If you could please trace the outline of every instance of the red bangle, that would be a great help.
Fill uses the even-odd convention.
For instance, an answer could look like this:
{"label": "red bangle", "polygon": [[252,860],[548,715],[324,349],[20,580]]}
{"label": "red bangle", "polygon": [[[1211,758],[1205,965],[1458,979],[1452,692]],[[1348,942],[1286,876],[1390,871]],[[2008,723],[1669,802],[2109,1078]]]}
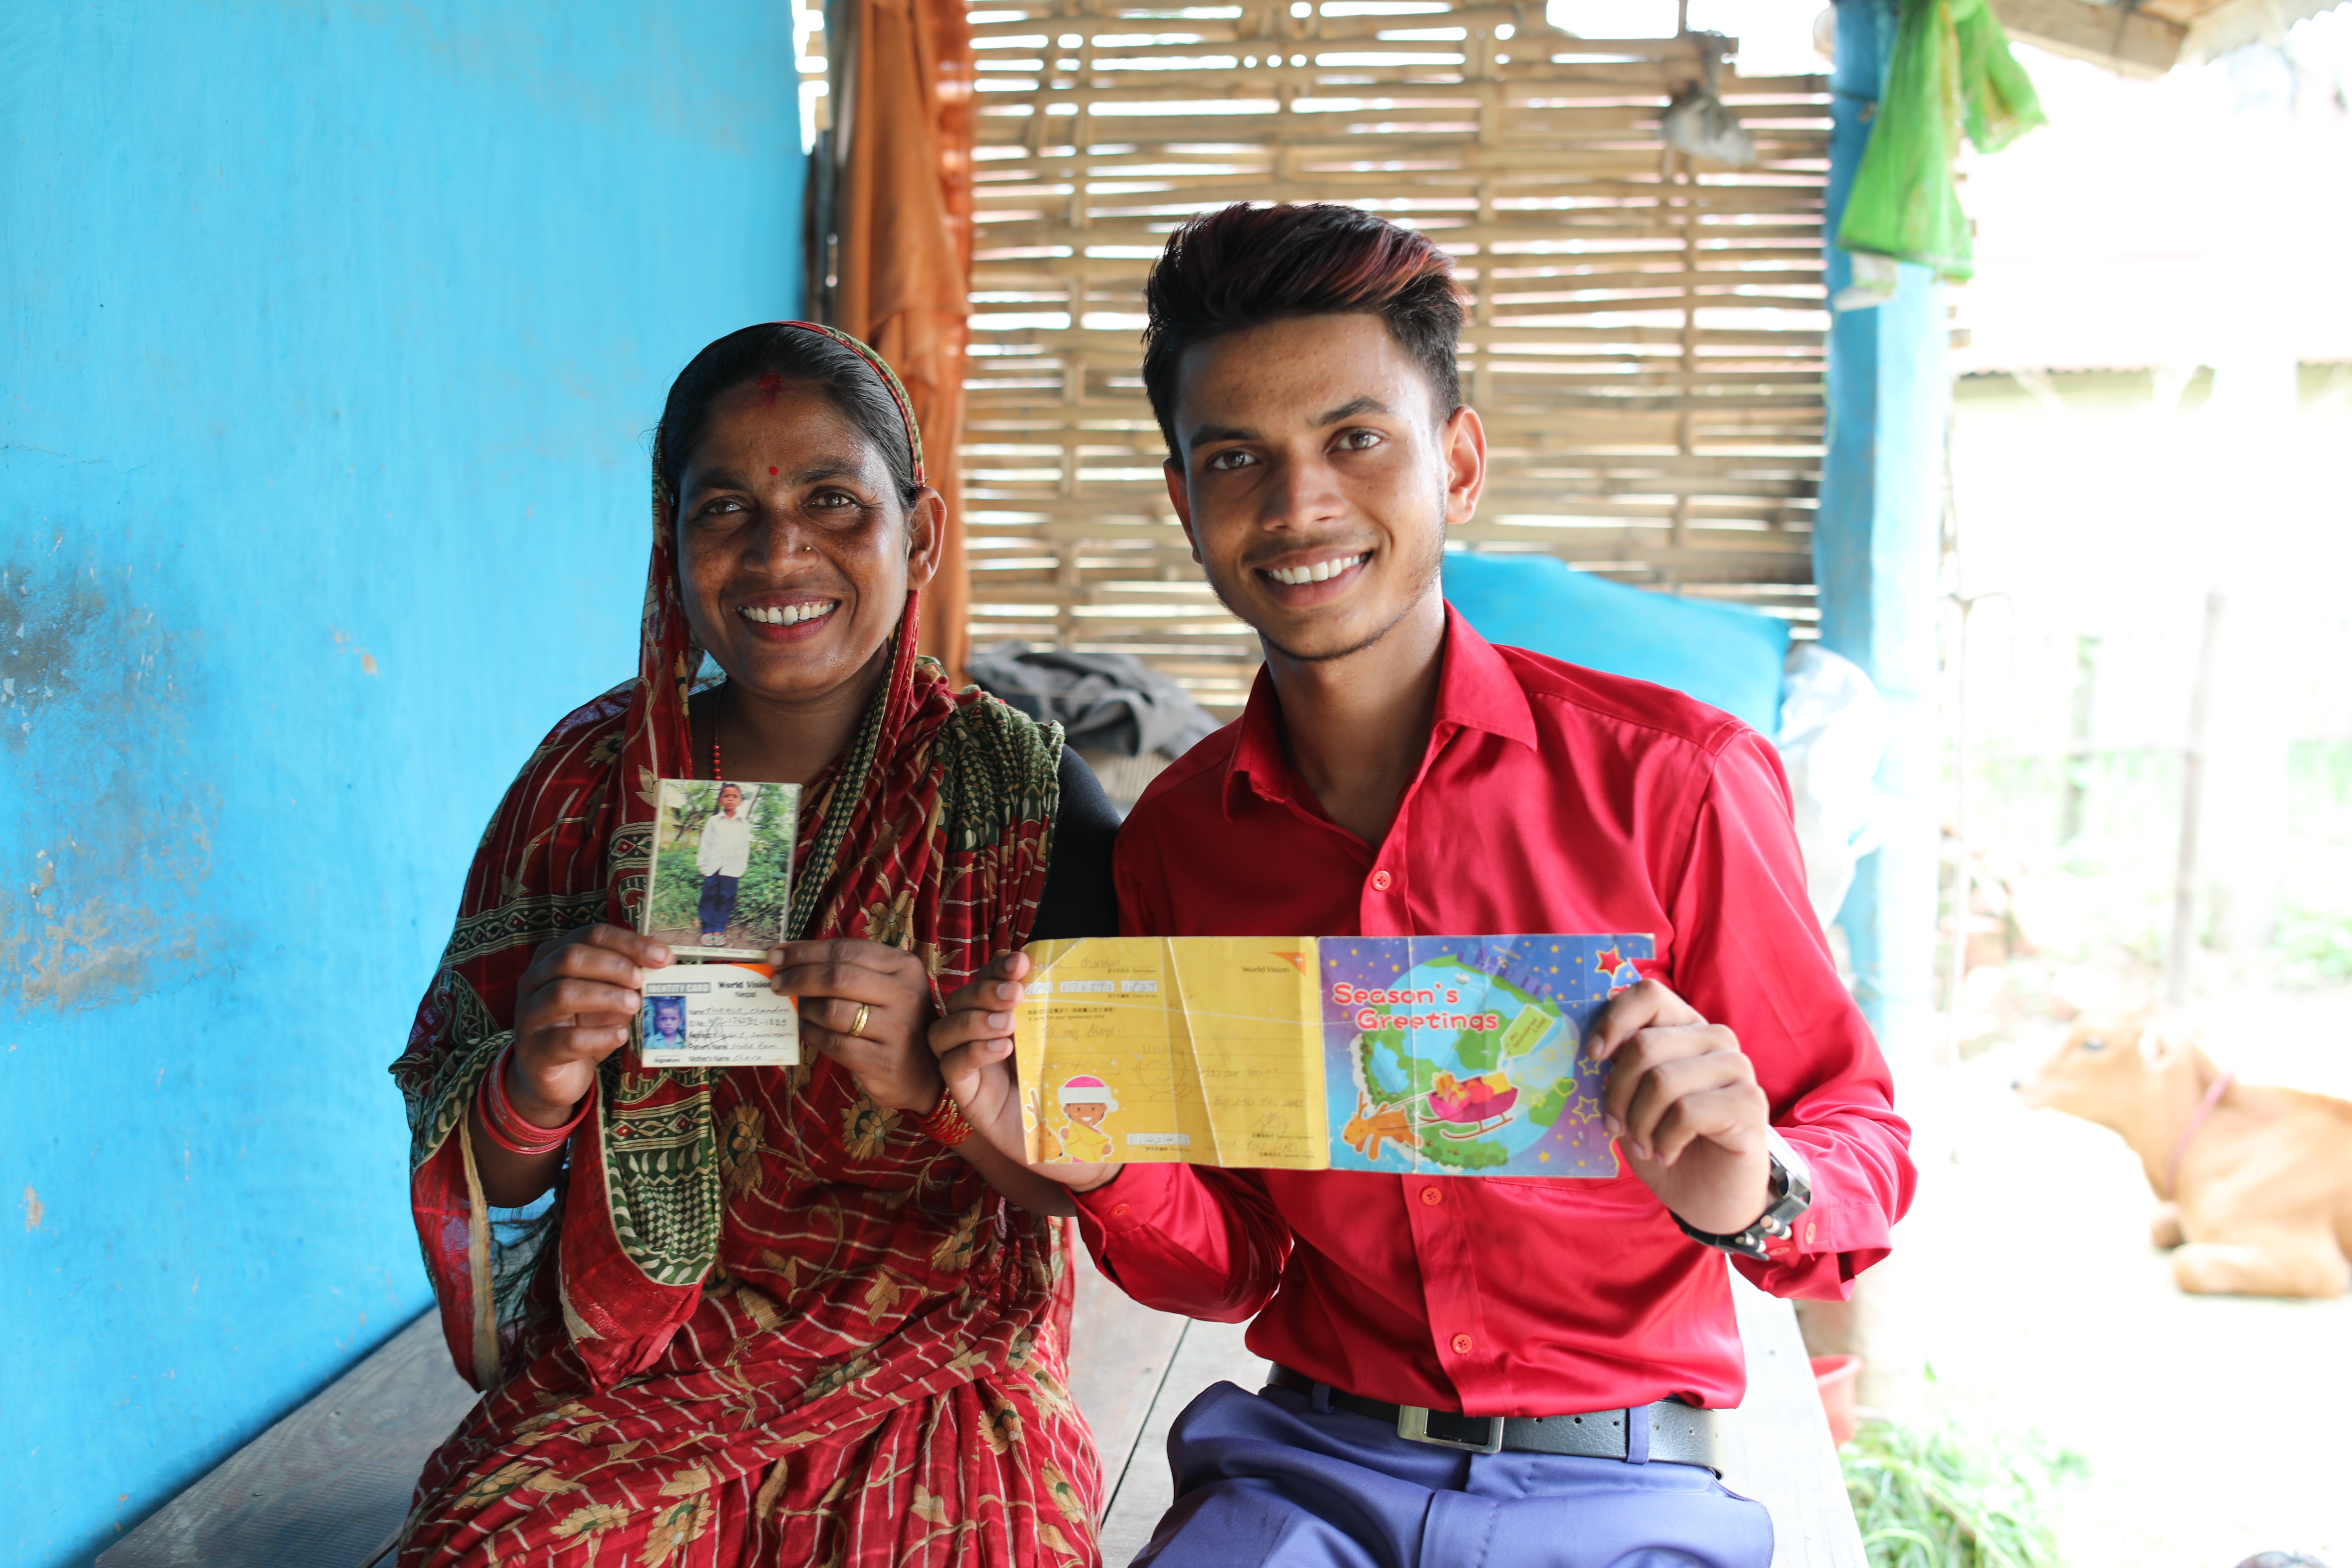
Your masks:
{"label": "red bangle", "polygon": [[572,1118],[560,1128],[543,1128],[520,1116],[512,1106],[504,1086],[505,1071],[513,1048],[511,1041],[502,1050],[484,1079],[478,1098],[484,1127],[494,1143],[509,1152],[525,1156],[540,1156],[561,1149],[587,1117],[593,1097],[585,1098]]}
{"label": "red bangle", "polygon": [[916,1131],[950,1148],[961,1145],[973,1135],[974,1130],[963,1114],[952,1094],[943,1091],[938,1106],[916,1123]]}

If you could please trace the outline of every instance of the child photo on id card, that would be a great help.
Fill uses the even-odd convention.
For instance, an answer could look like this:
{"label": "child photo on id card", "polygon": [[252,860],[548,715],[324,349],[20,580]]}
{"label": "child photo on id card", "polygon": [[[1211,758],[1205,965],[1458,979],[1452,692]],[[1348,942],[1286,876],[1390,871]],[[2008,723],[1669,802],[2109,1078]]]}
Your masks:
{"label": "child photo on id card", "polygon": [[652,874],[643,918],[645,933],[671,946],[682,958],[758,959],[782,942],[789,902],[791,861],[796,837],[798,785],[754,782],[665,779],[659,781]]}
{"label": "child photo on id card", "polygon": [[649,996],[645,1004],[646,1016],[643,1037],[643,1048],[651,1051],[678,1052],[685,1049],[688,1000],[684,994]]}

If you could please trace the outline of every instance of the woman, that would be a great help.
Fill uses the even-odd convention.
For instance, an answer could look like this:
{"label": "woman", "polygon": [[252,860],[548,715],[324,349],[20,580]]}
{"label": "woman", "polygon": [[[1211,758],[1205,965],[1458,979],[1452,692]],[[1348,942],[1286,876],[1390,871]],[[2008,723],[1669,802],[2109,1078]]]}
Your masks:
{"label": "woman", "polygon": [[[939,997],[1030,936],[1114,931],[1108,855],[1117,818],[1060,737],[915,658],[916,594],[936,566],[943,512],[898,382],[869,349],[825,328],[788,322],[743,330],[706,348],[672,387],[655,441],[655,531],[637,676],[560,722],[512,786],[476,858],[453,938],[395,1073],[410,1105],[415,1211],[453,1356],[486,1396],[426,1467],[397,1562],[404,1568],[453,1564],[1092,1563],[1098,1463],[1066,1381],[1067,1199],[967,1133],[924,1038]],[[646,1070],[625,1046],[646,974],[674,955],[636,932],[660,776],[798,782],[804,801],[778,989],[801,998],[804,1065],[792,1069]],[[726,679],[688,694],[706,653]]]}

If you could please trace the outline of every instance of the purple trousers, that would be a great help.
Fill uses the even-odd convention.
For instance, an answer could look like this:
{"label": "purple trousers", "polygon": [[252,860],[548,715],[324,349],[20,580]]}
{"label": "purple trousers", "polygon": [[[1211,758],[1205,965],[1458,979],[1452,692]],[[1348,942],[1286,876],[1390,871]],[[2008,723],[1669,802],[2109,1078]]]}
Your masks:
{"label": "purple trousers", "polygon": [[1773,1526],[1764,1507],[1730,1491],[1703,1467],[1505,1452],[1490,1456],[1408,1441],[1381,1422],[1282,1387],[1254,1394],[1222,1382],[1202,1392],[1180,1415],[1168,1440],[1176,1499],[1132,1568],[1232,1568],[1265,1563],[1288,1568],[1769,1568],[1773,1553]]}

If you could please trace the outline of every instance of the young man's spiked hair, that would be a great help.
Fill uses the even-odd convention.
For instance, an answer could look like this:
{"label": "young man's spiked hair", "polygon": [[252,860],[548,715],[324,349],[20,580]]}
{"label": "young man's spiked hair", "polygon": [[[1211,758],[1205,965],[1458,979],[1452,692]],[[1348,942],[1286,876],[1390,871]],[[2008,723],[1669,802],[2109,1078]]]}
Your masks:
{"label": "young man's spiked hair", "polygon": [[1183,353],[1199,342],[1286,319],[1311,315],[1363,313],[1380,316],[1396,342],[1420,363],[1430,380],[1438,417],[1449,418],[1461,403],[1456,352],[1465,313],[1449,258],[1425,237],[1350,206],[1331,204],[1251,205],[1238,204],[1191,219],[1171,236],[1145,286],[1148,318],[1141,377],[1171,457],[1180,452],[1174,420],[1178,372]]}

